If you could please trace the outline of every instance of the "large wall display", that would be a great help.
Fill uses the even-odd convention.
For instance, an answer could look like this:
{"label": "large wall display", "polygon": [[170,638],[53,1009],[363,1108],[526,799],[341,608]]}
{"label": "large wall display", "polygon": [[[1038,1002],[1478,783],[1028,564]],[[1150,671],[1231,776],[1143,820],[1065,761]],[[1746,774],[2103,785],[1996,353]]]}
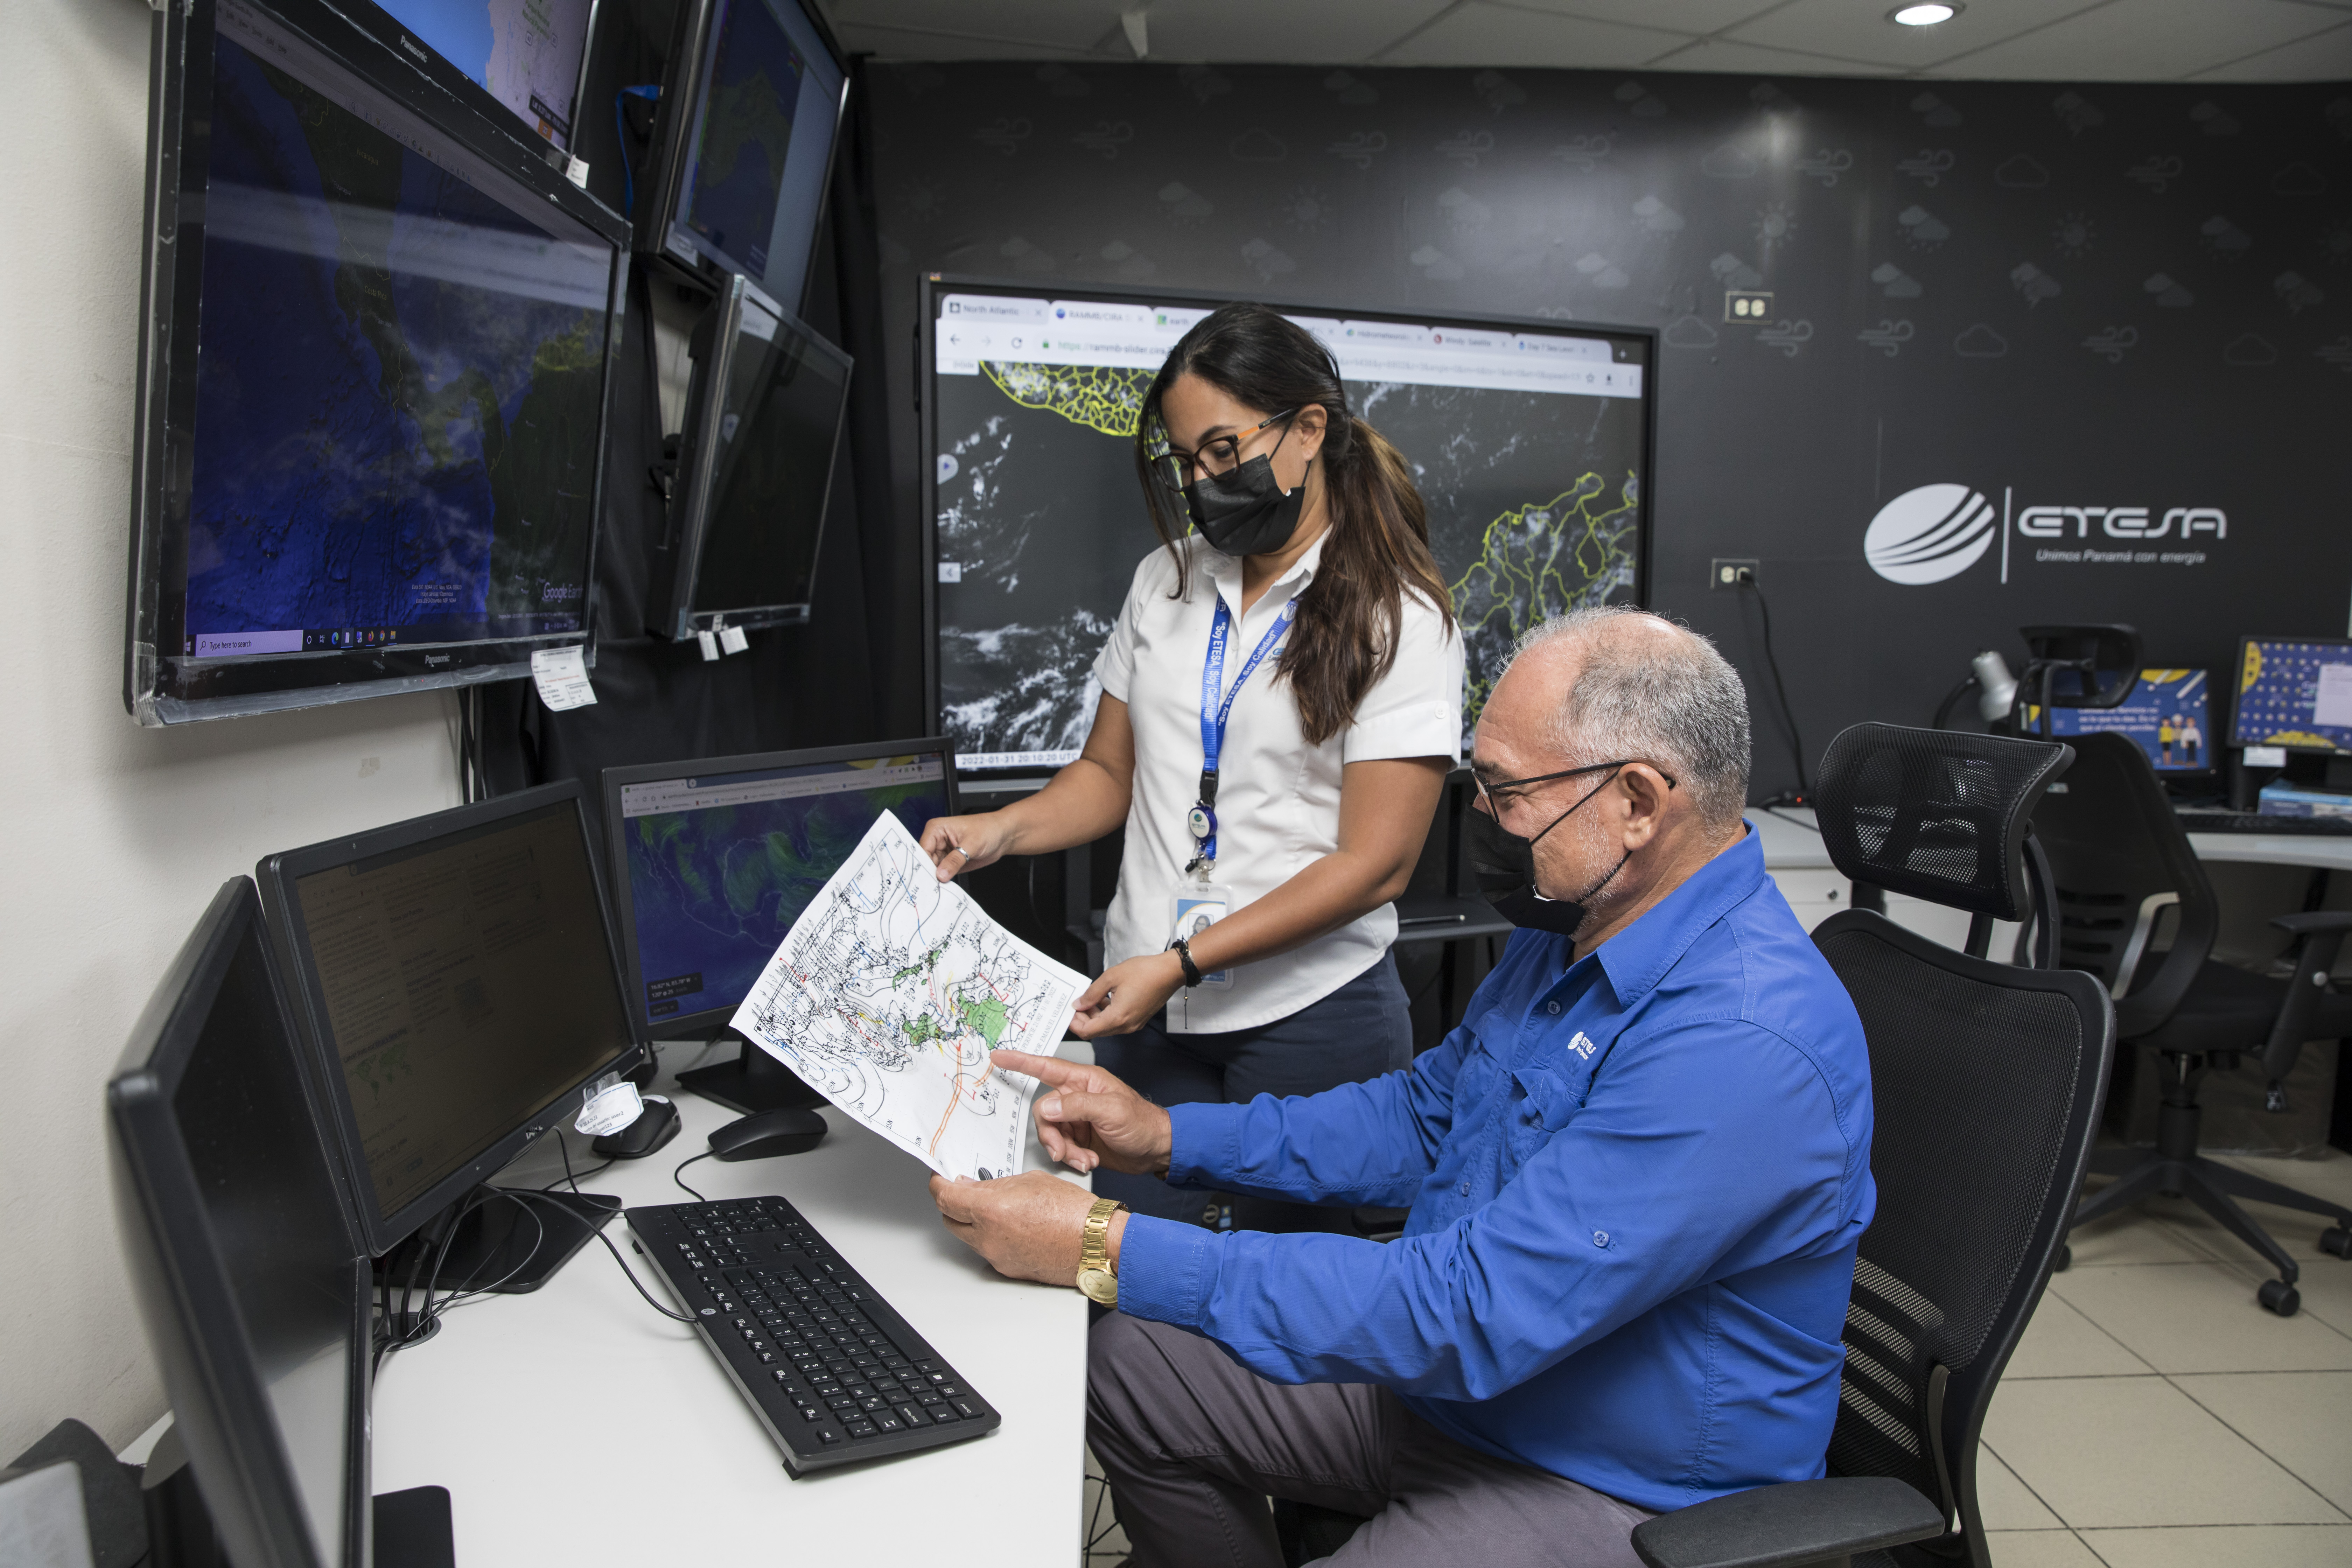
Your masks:
{"label": "large wall display", "polygon": [[[926,408],[929,411],[938,709],[963,770],[1059,766],[1077,756],[1099,695],[1090,668],[1144,555],[1160,547],[1139,500],[1133,447],[1142,399],[1169,349],[1213,306],[1211,300],[1131,290],[1039,293],[1028,286],[937,279],[929,290]],[[1288,312],[1334,355],[1354,412],[1395,443],[1413,465],[1429,510],[1431,542],[1468,645],[1465,721],[1474,720],[1519,633],[1549,613],[1641,595],[1653,336],[1538,329],[1532,325],[1338,314],[1305,308]]]}
{"label": "large wall display", "polygon": [[[2022,658],[2017,626],[2042,622],[2131,622],[2154,665],[2230,669],[2241,633],[2342,637],[2352,595],[2352,470],[2336,451],[2352,386],[2352,93],[2343,84],[2155,87],[1538,71],[1066,64],[911,64],[873,68],[876,189],[891,342],[915,341],[926,272],[1014,278],[1037,299],[1140,288],[1257,297],[1433,320],[1458,313],[1626,323],[1658,331],[1660,400],[1646,598],[1716,637],[1747,674],[1758,711],[1759,792],[1797,782],[1763,662],[1763,608],[1750,594],[1708,586],[1715,558],[1753,558],[1806,748],[1863,718],[1923,723],[1980,646]],[[901,514],[916,520],[930,466],[911,362],[890,355]],[[1118,526],[1141,529],[1139,494]]]}

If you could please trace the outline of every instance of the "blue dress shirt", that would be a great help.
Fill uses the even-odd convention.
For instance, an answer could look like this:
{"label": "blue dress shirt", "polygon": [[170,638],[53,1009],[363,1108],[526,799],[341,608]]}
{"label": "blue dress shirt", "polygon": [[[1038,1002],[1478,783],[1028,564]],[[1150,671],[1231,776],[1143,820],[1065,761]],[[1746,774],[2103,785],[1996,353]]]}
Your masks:
{"label": "blue dress shirt", "polygon": [[1173,1106],[1172,1182],[1317,1202],[1412,1206],[1403,1237],[1388,1246],[1332,1235],[1229,1234],[1135,1215],[1121,1244],[1120,1310],[1202,1333],[1270,1381],[1384,1384],[1418,1415],[1463,1443],[1659,1511],[1769,1483],[1819,1478],[1838,1405],[1843,1323],[1858,1241],[1875,1208],[1869,1158],[1873,1115],[1864,1035],[1851,1001],[1769,879],[1753,831],[1596,952],[1571,964],[1567,938],[1520,930],[1474,997],[1463,1026],[1408,1070],[1310,1097]]}

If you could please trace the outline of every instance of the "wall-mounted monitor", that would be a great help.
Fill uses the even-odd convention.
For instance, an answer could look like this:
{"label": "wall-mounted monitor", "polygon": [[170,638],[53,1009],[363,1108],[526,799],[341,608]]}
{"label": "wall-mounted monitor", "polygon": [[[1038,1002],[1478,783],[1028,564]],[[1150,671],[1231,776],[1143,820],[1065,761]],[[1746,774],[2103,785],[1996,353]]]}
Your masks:
{"label": "wall-mounted monitor", "polygon": [[436,87],[389,44],[320,0],[194,0],[165,8],[156,29],[125,674],[125,706],[147,725],[254,712],[527,674],[531,651],[585,640],[611,363],[628,260],[626,224],[560,175],[481,94],[470,105]]}
{"label": "wall-mounted monitor", "polygon": [[419,41],[504,103],[530,131],[567,153],[572,146],[585,60],[598,0],[376,0],[383,9]]}
{"label": "wall-mounted monitor", "polygon": [[2242,640],[2230,743],[2237,746],[2262,745],[2323,753],[2352,753],[2352,640],[2248,637]]}
{"label": "wall-mounted monitor", "polygon": [[657,634],[680,640],[723,625],[749,629],[807,621],[814,574],[846,406],[851,359],[737,275],[730,278],[690,341],[693,358],[680,456],[664,534],[655,548],[648,617]]}
{"label": "wall-mounted monitor", "polygon": [[[921,310],[925,502],[936,635],[929,682],[939,721],[964,771],[1058,768],[1077,756],[1097,703],[1091,669],[1142,557],[1158,546],[1137,477],[1133,446],[1142,397],[1171,348],[1221,297],[954,279],[928,277]],[[1645,603],[1656,335],[1644,330],[1569,323],[1383,312],[1275,302],[1333,353],[1353,410],[1403,451],[1427,503],[1433,554],[1450,588],[1468,651],[1467,731],[1519,633],[1549,615],[1606,601]]]}
{"label": "wall-mounted monitor", "polygon": [[800,0],[679,0],[656,116],[649,178],[638,174],[637,247],[684,276],[715,291],[730,272],[747,276],[787,310],[800,310],[846,91],[843,56],[814,8]]}

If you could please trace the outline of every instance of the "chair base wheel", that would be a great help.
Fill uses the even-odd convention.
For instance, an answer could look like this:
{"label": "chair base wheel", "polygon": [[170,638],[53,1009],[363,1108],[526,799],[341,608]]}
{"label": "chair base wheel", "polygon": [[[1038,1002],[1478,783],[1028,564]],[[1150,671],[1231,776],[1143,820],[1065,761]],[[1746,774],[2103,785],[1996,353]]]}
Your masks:
{"label": "chair base wheel", "polygon": [[2258,1289],[2257,1299],[2262,1306],[2283,1318],[2295,1316],[2300,1307],[2299,1290],[2281,1280],[2265,1280]]}
{"label": "chair base wheel", "polygon": [[2342,1258],[2352,1258],[2352,1228],[2336,1226],[2324,1231],[2318,1241],[2320,1250]]}
{"label": "chair base wheel", "polygon": [[2055,1256],[2053,1268],[2054,1272],[2063,1272],[2070,1268],[2072,1260],[2071,1244],[2062,1244]]}

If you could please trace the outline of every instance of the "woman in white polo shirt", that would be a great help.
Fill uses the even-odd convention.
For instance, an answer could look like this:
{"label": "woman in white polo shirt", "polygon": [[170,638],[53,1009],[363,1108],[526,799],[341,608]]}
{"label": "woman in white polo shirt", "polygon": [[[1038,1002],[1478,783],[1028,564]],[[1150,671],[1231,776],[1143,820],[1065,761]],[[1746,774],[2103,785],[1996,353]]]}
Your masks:
{"label": "woman in white polo shirt", "polygon": [[[1423,505],[1400,453],[1349,411],[1335,362],[1306,331],[1265,307],[1237,303],[1209,315],[1178,342],[1144,398],[1137,464],[1161,549],[1143,560],[1095,671],[1103,691],[1083,754],[1033,796],[992,813],[932,820],[921,839],[944,879],[1009,855],[1053,852],[1127,826],[1123,863],[1106,931],[1107,971],[1082,996],[1073,1026],[1106,1068],[1162,1104],[1315,1092],[1410,1065],[1412,1030],[1391,954],[1397,897],[1416,863],[1447,771],[1458,762],[1464,660],[1446,588],[1429,552]],[[1097,1189],[1143,1212],[1191,1218],[1200,1205],[1154,1179],[1097,1172]],[[1246,1228],[1310,1228],[1325,1223],[1299,1205],[1248,1201],[1235,1216]]]}

